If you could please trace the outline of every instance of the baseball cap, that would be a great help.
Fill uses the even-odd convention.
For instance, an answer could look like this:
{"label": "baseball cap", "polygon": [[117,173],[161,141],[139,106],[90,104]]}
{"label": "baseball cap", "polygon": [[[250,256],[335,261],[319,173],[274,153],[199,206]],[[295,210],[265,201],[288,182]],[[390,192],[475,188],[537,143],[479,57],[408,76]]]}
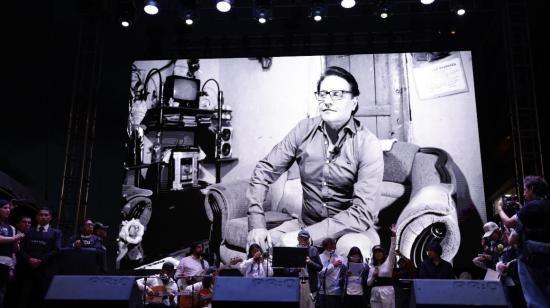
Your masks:
{"label": "baseball cap", "polygon": [[483,238],[491,236],[494,231],[499,229],[498,225],[494,222],[487,222],[483,227],[484,232]]}
{"label": "baseball cap", "polygon": [[109,229],[109,226],[108,225],[104,225],[104,224],[98,221],[94,223],[94,229]]}
{"label": "baseball cap", "polygon": [[300,237],[308,239],[310,238],[310,235],[308,231],[304,230],[300,230],[298,234],[298,237]]}

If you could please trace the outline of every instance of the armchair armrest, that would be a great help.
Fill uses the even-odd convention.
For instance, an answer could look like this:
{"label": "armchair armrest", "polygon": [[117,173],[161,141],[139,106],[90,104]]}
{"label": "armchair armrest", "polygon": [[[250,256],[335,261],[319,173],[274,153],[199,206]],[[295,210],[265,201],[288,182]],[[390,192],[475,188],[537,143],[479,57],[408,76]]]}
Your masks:
{"label": "armchair armrest", "polygon": [[397,233],[399,248],[403,255],[407,256],[418,266],[423,258],[426,244],[433,239],[440,238],[443,249],[442,258],[446,260],[452,260],[457,253],[460,245],[461,235],[459,227],[455,203],[452,197],[452,188],[450,184],[432,184],[424,187],[417,191],[406,206],[400,215],[397,222]]}

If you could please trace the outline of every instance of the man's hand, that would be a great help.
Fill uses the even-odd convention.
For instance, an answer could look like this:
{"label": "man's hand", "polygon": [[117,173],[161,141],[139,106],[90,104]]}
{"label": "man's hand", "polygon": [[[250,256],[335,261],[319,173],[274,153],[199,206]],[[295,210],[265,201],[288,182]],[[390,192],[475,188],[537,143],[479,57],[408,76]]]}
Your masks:
{"label": "man's hand", "polygon": [[296,247],[298,244],[298,236],[299,230],[294,231],[283,234],[280,238],[280,242],[279,244],[280,246],[289,247]]}
{"label": "man's hand", "polygon": [[13,238],[15,242],[18,242],[25,237],[25,234],[23,233],[19,233],[15,235],[14,234]]}
{"label": "man's hand", "polygon": [[267,251],[268,249],[272,247],[272,242],[271,237],[267,229],[262,228],[258,228],[256,229],[252,229],[249,233],[248,232],[246,249],[248,254],[248,248],[249,248],[251,244],[257,244],[261,247],[263,251]]}

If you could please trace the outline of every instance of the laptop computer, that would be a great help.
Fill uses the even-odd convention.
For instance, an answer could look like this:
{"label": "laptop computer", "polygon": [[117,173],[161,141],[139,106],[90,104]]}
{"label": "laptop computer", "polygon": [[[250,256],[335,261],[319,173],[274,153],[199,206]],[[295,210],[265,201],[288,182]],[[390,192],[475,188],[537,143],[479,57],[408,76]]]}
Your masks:
{"label": "laptop computer", "polygon": [[298,268],[307,266],[305,261],[308,254],[308,248],[300,247],[273,247],[273,258],[272,265],[273,267],[290,268]]}

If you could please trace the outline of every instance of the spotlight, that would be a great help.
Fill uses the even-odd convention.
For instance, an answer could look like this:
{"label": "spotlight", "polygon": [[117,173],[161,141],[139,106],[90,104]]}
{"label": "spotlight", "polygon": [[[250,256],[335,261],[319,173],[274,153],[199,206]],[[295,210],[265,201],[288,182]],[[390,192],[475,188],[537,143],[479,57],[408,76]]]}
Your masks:
{"label": "spotlight", "polygon": [[133,2],[129,1],[120,1],[118,5],[117,12],[117,20],[120,24],[121,26],[126,28],[132,25],[134,21],[135,11],[135,7],[133,6]]}
{"label": "spotlight", "polygon": [[436,0],[420,0],[421,3],[425,5],[427,5],[431,4]]}
{"label": "spotlight", "polygon": [[463,8],[460,8],[456,10],[456,14],[460,16],[463,16],[466,12],[467,11]]}
{"label": "spotlight", "polygon": [[310,16],[314,21],[318,22],[322,20],[325,15],[326,11],[326,6],[323,1],[313,1],[312,8],[311,6]]}
{"label": "spotlight", "polygon": [[155,15],[159,12],[158,3],[156,0],[147,0],[145,1],[144,10],[145,12],[150,15]]}
{"label": "spotlight", "polygon": [[389,17],[389,9],[385,6],[380,9],[380,18],[385,19]]}
{"label": "spotlight", "polygon": [[193,17],[191,13],[187,13],[185,16],[184,20],[185,20],[186,25],[190,25],[189,26],[193,24],[194,22]]}
{"label": "spotlight", "polygon": [[216,8],[221,12],[226,12],[230,11],[232,6],[233,0],[218,0],[216,4]]}
{"label": "spotlight", "polygon": [[341,2],[341,6],[344,8],[351,8],[355,6],[356,5],[356,1],[354,0],[342,0]]}
{"label": "spotlight", "polygon": [[253,16],[259,23],[263,24],[265,23],[272,18],[272,12],[271,5],[270,1],[264,0],[256,0],[254,3]]}

